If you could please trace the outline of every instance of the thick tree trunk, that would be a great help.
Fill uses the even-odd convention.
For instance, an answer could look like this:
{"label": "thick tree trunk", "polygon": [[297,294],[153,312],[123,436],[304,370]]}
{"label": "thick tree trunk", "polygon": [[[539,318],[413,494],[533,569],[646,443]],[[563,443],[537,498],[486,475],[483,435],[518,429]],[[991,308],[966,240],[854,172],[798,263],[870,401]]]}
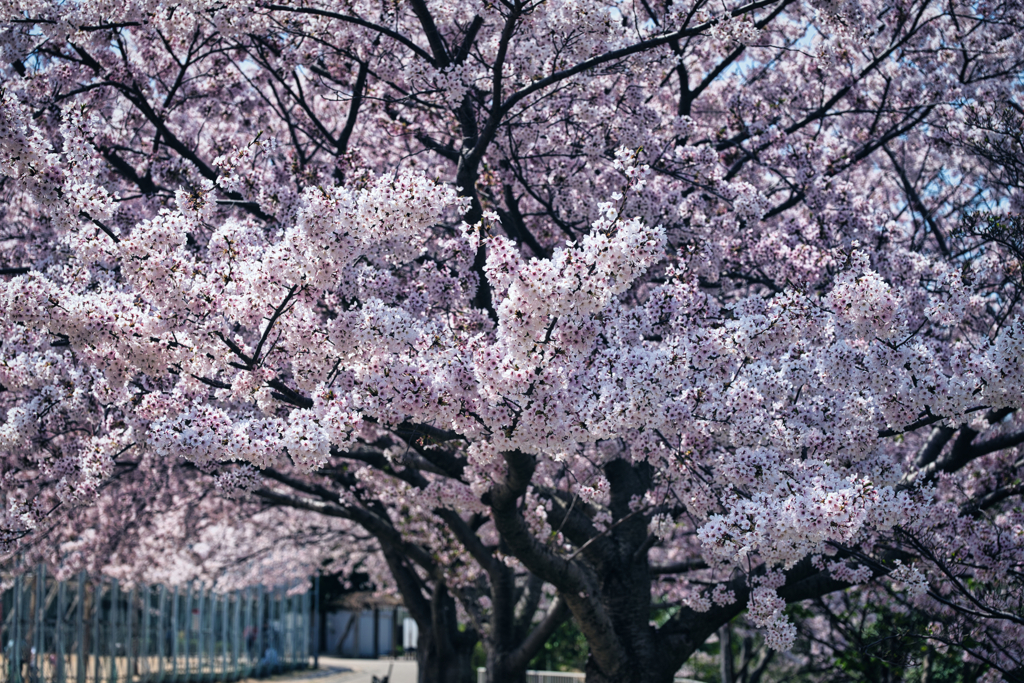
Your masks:
{"label": "thick tree trunk", "polygon": [[503,652],[499,652],[492,648],[487,653],[487,659],[486,663],[487,671],[487,675],[486,679],[487,683],[525,683],[526,679],[526,666],[520,666],[510,665],[508,654]]}
{"label": "thick tree trunk", "polygon": [[607,664],[602,662],[591,651],[586,664],[586,683],[671,683],[680,664],[677,653],[670,651],[668,645],[651,626],[644,624],[643,630],[636,628],[636,620],[629,616],[610,610],[613,623],[616,627],[616,635],[624,645],[625,657],[616,661],[614,670],[608,670]]}
{"label": "thick tree trunk", "polygon": [[642,495],[650,485],[651,475],[650,467],[645,464],[632,464],[622,460],[616,460],[605,465],[605,472],[611,485],[610,508],[615,520],[622,520],[609,536],[609,543],[600,545],[602,549],[588,557],[589,564],[596,570],[600,599],[609,618],[616,638],[622,646],[620,657],[613,661],[592,652],[588,659],[586,670],[588,683],[671,683],[678,667],[664,640],[650,623],[651,581],[645,549],[648,535],[647,522],[644,516],[631,514],[630,506],[633,499]]}
{"label": "thick tree trunk", "polygon": [[[744,610],[750,595],[749,576],[737,572],[723,584],[734,599],[700,612],[683,605],[660,629],[651,625],[651,570],[646,553],[657,538],[648,531],[649,516],[634,508],[635,501],[642,500],[654,480],[650,464],[615,459],[602,466],[609,485],[609,508],[612,524],[603,530],[593,525],[587,513],[571,505],[571,499],[554,491],[549,497],[552,507],[547,517],[578,549],[569,558],[554,552],[536,536],[521,511],[519,501],[531,484],[536,464],[535,456],[518,451],[503,452],[509,473],[481,498],[491,509],[495,525],[504,543],[529,570],[557,588],[591,647],[586,668],[587,683],[671,683],[676,670],[712,635]],[[848,583],[815,566],[808,556],[785,571],[785,582],[777,591],[786,604],[809,599],[849,587]],[[752,571],[762,574],[769,569],[762,565]]]}
{"label": "thick tree trunk", "polygon": [[535,575],[531,576],[518,599],[513,599],[507,589],[514,588],[513,574],[503,564],[492,573],[492,616],[490,633],[483,641],[487,656],[486,665],[488,683],[525,683],[526,671],[530,661],[541,649],[556,628],[569,617],[569,610],[563,598],[557,597],[538,623],[534,624],[533,619],[542,595],[543,581]]}
{"label": "thick tree trunk", "polygon": [[609,675],[601,670],[593,656],[589,656],[586,666],[586,683],[673,683],[677,666],[665,666],[666,660],[671,658],[668,653],[664,653],[662,657],[653,659],[649,658],[645,661],[635,660],[628,664],[620,674]]}
{"label": "thick tree trunk", "polygon": [[712,624],[695,624],[692,633],[668,638],[651,625],[651,576],[646,551],[650,544],[647,517],[630,509],[633,501],[645,495],[653,476],[649,464],[614,460],[603,466],[610,485],[610,503],[613,525],[603,533],[592,527],[579,511],[570,512],[567,505],[552,510],[550,519],[580,548],[578,560],[567,560],[553,554],[534,538],[516,503],[533,476],[534,458],[523,453],[511,452],[504,454],[509,467],[509,477],[485,496],[484,503],[491,505],[497,529],[506,543],[531,571],[557,587],[591,646],[586,669],[588,683],[671,683],[680,664],[732,614],[715,615],[722,620]]}
{"label": "thick tree trunk", "polygon": [[475,677],[471,664],[471,655],[478,638],[477,632],[470,630],[461,632],[458,627],[455,602],[442,579],[436,580],[428,598],[425,594],[426,587],[418,576],[406,554],[390,537],[379,536],[383,553],[410,615],[416,621],[419,632],[417,644],[418,683],[475,683]]}
{"label": "thick tree trunk", "polygon": [[472,666],[471,658],[475,642],[467,642],[471,639],[463,638],[454,641],[443,634],[438,638],[435,630],[420,628],[417,645],[418,683],[476,683],[476,676]]}
{"label": "thick tree trunk", "polygon": [[419,624],[420,632],[418,647],[419,683],[475,683],[476,677],[472,667],[471,656],[478,637],[474,630],[459,631],[455,603],[443,580],[436,580],[429,606],[430,622]]}

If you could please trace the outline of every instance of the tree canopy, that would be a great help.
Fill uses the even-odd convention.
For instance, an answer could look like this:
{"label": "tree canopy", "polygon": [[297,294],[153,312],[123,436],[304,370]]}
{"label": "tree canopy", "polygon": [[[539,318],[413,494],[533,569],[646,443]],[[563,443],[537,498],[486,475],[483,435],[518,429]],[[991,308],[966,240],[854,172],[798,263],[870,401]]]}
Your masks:
{"label": "tree canopy", "polygon": [[[1024,676],[1024,512],[1020,509],[1023,375],[1021,134],[1024,8],[1019,2],[935,0],[757,0],[753,2],[561,0],[343,2],[2,0],[0,18],[0,275],[3,549],[71,563],[74,544],[103,543],[185,501],[192,482],[211,475],[232,500],[207,495],[190,510],[241,528],[265,507],[262,528],[314,551],[319,532],[352,544],[420,622],[422,680],[469,681],[472,647],[482,640],[492,681],[518,681],[550,635],[571,616],[588,642],[587,681],[664,682],[720,627],[744,611],[771,649],[786,651],[799,633],[784,608],[862,583],[891,587],[876,595],[939,616],[994,680]],[[151,521],[171,554],[180,523]]]}

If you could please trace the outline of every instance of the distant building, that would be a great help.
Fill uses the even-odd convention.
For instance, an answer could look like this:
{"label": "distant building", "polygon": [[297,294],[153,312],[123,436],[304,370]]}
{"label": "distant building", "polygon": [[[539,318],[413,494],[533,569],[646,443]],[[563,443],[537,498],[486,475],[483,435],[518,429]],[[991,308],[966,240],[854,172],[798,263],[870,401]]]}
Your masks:
{"label": "distant building", "polygon": [[337,596],[324,604],[321,654],[343,657],[375,658],[383,656],[398,656],[415,649],[418,632],[415,621],[411,619],[399,599],[366,592],[356,592]]}

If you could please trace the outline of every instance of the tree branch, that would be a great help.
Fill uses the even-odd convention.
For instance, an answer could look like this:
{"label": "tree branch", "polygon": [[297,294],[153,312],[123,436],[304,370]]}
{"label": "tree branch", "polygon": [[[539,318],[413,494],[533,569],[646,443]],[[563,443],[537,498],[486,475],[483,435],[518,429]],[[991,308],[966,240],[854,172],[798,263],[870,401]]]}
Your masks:
{"label": "tree branch", "polygon": [[395,31],[352,15],[346,15],[321,9],[271,4],[261,5],[264,9],[322,16],[335,19],[367,28],[394,39],[411,50],[415,54],[421,57],[433,65],[435,62],[431,55],[408,38]]}
{"label": "tree branch", "polygon": [[525,668],[533,657],[550,637],[560,624],[570,617],[570,612],[567,602],[560,596],[556,596],[544,617],[515,650],[509,654],[509,667],[511,671],[520,668]]}

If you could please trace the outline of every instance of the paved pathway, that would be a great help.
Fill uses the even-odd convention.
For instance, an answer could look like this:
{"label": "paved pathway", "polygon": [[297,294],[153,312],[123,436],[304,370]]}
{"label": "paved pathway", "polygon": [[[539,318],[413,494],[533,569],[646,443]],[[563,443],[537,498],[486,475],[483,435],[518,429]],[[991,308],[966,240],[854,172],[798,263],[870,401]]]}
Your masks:
{"label": "paved pathway", "polygon": [[319,670],[301,670],[279,675],[260,681],[251,680],[244,683],[316,683],[372,683],[374,675],[382,680],[391,671],[389,683],[417,683],[417,663],[413,660],[392,660],[350,659],[319,656]]}

